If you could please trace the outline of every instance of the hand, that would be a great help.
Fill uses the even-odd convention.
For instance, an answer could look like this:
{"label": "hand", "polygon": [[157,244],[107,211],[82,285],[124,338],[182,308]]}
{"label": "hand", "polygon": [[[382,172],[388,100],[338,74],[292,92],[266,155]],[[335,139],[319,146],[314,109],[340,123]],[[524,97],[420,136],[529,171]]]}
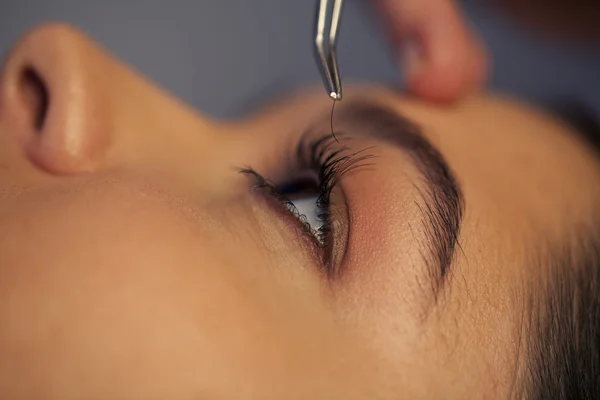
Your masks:
{"label": "hand", "polygon": [[482,44],[466,24],[454,0],[373,0],[384,20],[392,44],[400,56],[402,70],[405,75],[408,91],[427,100],[440,101],[453,101],[475,90],[483,85],[488,74],[487,57]]}

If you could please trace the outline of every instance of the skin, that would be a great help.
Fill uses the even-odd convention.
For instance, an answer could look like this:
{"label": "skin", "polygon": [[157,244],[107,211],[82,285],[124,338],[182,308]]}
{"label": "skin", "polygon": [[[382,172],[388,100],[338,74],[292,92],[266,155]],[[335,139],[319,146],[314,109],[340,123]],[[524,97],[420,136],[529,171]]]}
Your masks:
{"label": "skin", "polygon": [[[356,99],[373,98],[421,125],[426,136],[447,160],[463,190],[465,213],[458,251],[444,293],[433,306],[427,288],[418,193],[419,174],[404,151],[356,132],[356,141],[343,142],[358,150],[375,145],[372,165],[345,176],[340,184],[351,219],[343,274],[332,279],[324,275],[311,250],[313,244],[291,219],[257,194],[236,167],[251,166],[273,180],[282,175],[290,144],[315,123],[327,133],[331,103],[321,88],[287,97],[245,119],[228,122],[212,120],[189,109],[117,61],[76,30],[60,25],[45,25],[20,40],[5,62],[0,89],[0,225],[0,398],[336,399],[507,398],[526,361],[520,352],[524,306],[528,284],[544,277],[531,261],[535,248],[553,243],[590,219],[600,197],[598,160],[567,126],[523,104],[482,96],[471,97],[451,108],[436,108],[379,88],[349,87],[340,108]],[[49,105],[44,123],[36,130],[35,119],[41,106],[39,87],[21,78],[26,67],[34,68],[48,90]],[[353,124],[339,119],[339,131],[353,131]]]}

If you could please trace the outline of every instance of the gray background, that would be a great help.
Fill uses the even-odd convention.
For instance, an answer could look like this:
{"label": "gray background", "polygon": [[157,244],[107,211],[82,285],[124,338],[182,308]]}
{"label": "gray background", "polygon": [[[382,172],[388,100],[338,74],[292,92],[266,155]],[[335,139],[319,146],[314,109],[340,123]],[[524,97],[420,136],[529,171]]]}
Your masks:
{"label": "gray background", "polygon": [[[47,21],[64,21],[77,26],[127,62],[161,85],[196,107],[216,117],[228,117],[237,115],[259,98],[280,90],[307,83],[321,83],[312,57],[311,40],[315,0],[107,0],[103,1],[63,0],[0,0],[0,54],[4,54],[21,34],[39,23]],[[586,102],[600,116],[600,48],[579,49],[541,41],[526,34],[483,7],[480,2],[464,0],[463,4],[468,16],[489,46],[494,57],[491,87],[540,102],[567,98]],[[401,77],[395,68],[395,60],[388,52],[376,20],[370,11],[367,0],[347,0],[341,30],[339,54],[342,73],[346,81],[400,82]]]}

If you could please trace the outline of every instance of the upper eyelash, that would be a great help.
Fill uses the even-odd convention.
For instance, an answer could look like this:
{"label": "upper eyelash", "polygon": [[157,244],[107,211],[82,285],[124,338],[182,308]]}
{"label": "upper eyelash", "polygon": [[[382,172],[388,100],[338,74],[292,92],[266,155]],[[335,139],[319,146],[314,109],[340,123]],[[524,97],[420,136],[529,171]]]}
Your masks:
{"label": "upper eyelash", "polygon": [[[327,134],[308,142],[304,137],[297,146],[296,157],[298,164],[298,170],[307,169],[317,173],[320,187],[317,205],[320,209],[329,206],[329,202],[331,193],[343,176],[348,173],[357,168],[366,166],[363,162],[375,156],[368,154],[360,156],[358,155],[374,148],[374,146],[366,148],[354,153],[344,154],[349,151],[349,147],[340,145],[337,138],[330,134]],[[339,133],[337,137],[344,138]],[[331,150],[335,146],[339,148]]]}

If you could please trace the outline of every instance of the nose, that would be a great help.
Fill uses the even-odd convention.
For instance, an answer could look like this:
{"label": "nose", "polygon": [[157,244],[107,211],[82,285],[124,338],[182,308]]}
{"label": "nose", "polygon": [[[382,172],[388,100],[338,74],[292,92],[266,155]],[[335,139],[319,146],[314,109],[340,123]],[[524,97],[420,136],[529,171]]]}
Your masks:
{"label": "nose", "polygon": [[102,81],[97,70],[98,55],[93,52],[79,33],[68,27],[60,25],[48,25],[28,33],[10,53],[4,67],[0,85],[0,118],[7,131],[15,134],[26,155],[38,165],[51,172],[67,174],[94,168],[103,156],[109,144],[108,125],[110,121],[100,100],[103,95]]}
{"label": "nose", "polygon": [[159,145],[164,138],[151,137],[157,131],[168,132],[174,130],[162,116],[166,111],[172,124],[173,120],[177,121],[179,131],[192,130],[197,135],[198,131],[206,130],[206,126],[197,126],[208,122],[200,119],[113,58],[75,29],[61,24],[52,24],[35,29],[26,35],[8,55],[0,80],[0,132],[5,130],[16,137],[20,150],[33,165],[53,174],[73,174],[92,171],[108,162],[109,157],[126,153],[122,146],[135,147],[138,155],[145,151],[141,138]]}

